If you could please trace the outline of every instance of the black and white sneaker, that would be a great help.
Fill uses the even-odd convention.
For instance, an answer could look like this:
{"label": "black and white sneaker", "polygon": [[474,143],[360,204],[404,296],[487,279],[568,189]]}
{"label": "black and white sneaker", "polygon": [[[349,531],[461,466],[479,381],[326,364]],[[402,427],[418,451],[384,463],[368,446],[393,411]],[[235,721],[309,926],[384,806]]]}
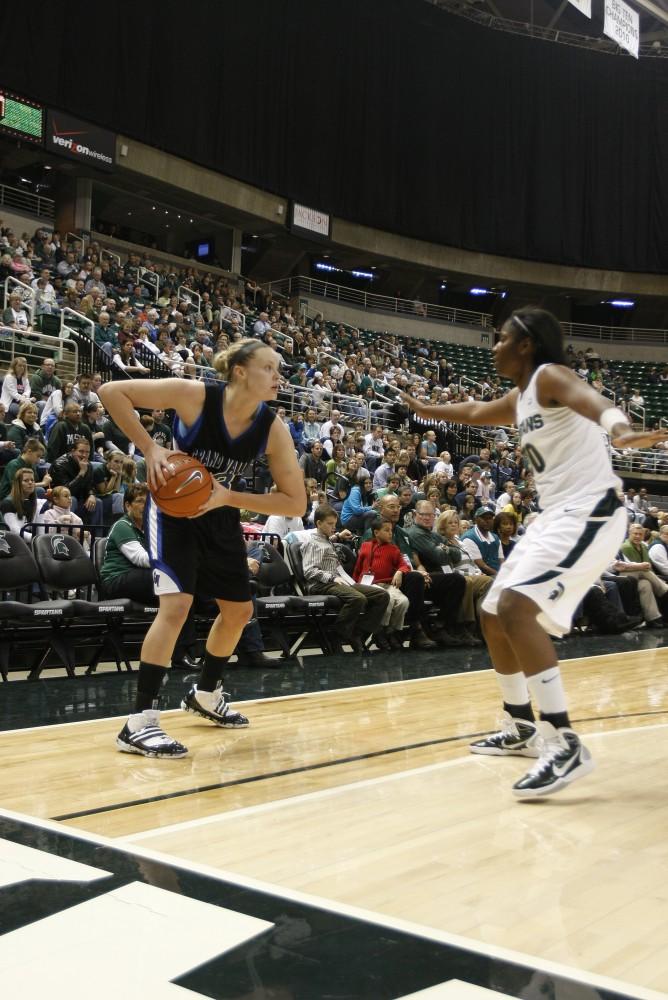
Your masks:
{"label": "black and white sneaker", "polygon": [[555,729],[549,722],[539,722],[538,726],[540,743],[540,756],[538,761],[528,773],[513,786],[513,794],[521,800],[546,796],[555,793],[594,770],[595,764],[588,749],[582,745],[578,736],[569,728]]}
{"label": "black and white sneaker", "polygon": [[189,753],[186,747],[166,734],[159,725],[159,711],[151,709],[131,716],[117,737],[116,744],[120,751],[143,755],[148,757],[173,758],[185,757]]}
{"label": "black and white sneaker", "polygon": [[230,695],[222,690],[222,686],[219,681],[214,692],[199,692],[196,684],[190,689],[181,703],[181,708],[186,711],[192,712],[224,728],[242,728],[249,725],[249,719],[239,712],[231,709],[229,705]]}
{"label": "black and white sneaker", "polygon": [[539,756],[539,738],[536,723],[525,720],[514,719],[505,711],[499,722],[500,730],[470,744],[469,748],[472,753],[487,755],[508,756],[516,755],[535,758]]}

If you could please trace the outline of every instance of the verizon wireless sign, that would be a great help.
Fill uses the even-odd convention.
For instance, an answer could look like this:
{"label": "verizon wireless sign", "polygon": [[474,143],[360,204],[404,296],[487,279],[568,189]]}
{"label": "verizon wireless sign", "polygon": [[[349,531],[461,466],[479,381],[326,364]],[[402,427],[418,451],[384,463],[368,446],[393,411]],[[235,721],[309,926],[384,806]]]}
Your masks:
{"label": "verizon wireless sign", "polygon": [[48,150],[59,155],[105,170],[110,171],[114,169],[116,138],[115,134],[58,111],[49,110],[47,117],[47,129],[45,139],[45,145]]}

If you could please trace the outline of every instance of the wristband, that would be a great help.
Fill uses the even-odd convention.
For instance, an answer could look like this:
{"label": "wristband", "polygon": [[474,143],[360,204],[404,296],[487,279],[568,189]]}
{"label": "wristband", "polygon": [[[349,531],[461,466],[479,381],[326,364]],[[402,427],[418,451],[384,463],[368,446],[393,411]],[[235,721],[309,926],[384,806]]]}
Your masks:
{"label": "wristband", "polygon": [[599,424],[610,437],[612,429],[616,424],[624,424],[630,428],[630,424],[627,416],[618,408],[612,407],[604,410],[599,419]]}

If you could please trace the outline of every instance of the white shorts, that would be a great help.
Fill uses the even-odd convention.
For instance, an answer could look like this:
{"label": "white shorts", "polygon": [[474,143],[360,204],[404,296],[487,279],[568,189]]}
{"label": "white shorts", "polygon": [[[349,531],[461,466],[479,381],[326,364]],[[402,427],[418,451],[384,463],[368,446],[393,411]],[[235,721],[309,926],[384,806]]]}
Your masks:
{"label": "white shorts", "polygon": [[527,596],[541,609],[536,619],[548,633],[560,637],[569,631],[575,611],[589,589],[614,560],[626,534],[628,522],[626,511],[619,503],[613,490],[600,501],[577,509],[558,510],[542,513],[529,527],[502,566],[482,604],[482,609],[491,614],[498,614],[498,602],[503,591],[511,589]]}

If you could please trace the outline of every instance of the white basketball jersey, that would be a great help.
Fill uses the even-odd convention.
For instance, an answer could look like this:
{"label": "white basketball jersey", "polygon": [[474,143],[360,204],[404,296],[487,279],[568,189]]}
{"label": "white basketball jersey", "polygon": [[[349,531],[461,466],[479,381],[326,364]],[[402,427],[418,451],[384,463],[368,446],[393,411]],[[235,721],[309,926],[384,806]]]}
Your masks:
{"label": "white basketball jersey", "polygon": [[567,407],[542,408],[537,401],[537,379],[545,364],[536,369],[526,389],[518,396],[516,421],[523,455],[534,473],[539,503],[542,510],[552,510],[556,508],[577,508],[587,506],[611,488],[621,489],[622,483],[614,473],[600,426]]}

